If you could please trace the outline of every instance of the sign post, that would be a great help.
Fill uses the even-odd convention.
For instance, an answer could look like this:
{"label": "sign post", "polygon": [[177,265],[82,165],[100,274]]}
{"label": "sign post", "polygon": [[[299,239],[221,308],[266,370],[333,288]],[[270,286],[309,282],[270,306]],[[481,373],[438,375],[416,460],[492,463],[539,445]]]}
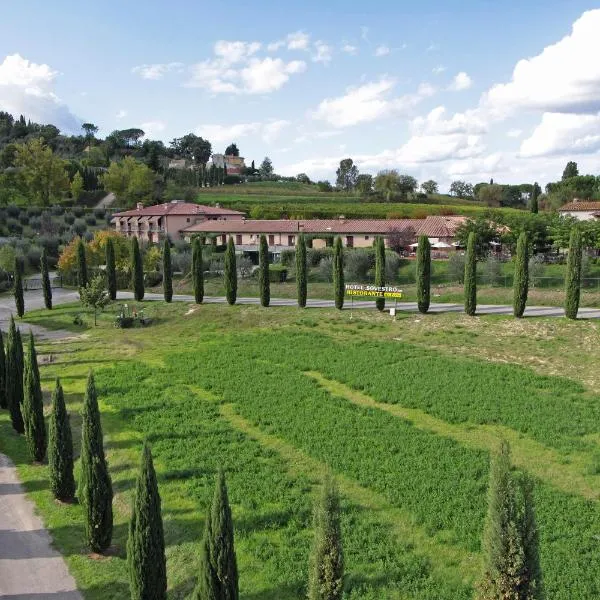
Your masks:
{"label": "sign post", "polygon": [[393,311],[394,321],[397,308],[398,299],[402,299],[402,290],[396,287],[390,286],[380,286],[357,284],[345,284],[345,294],[351,298],[351,310],[350,319],[352,319],[352,314],[354,297],[363,297],[383,298],[394,299],[395,303]]}

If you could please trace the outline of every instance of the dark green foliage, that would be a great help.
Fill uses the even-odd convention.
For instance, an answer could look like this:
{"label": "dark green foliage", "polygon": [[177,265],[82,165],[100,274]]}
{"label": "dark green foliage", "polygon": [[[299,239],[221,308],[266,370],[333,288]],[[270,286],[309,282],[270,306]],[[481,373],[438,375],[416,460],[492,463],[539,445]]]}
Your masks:
{"label": "dark green foliage", "polygon": [[232,519],[224,473],[220,470],[218,477],[214,495],[211,506],[206,519],[202,545],[201,568],[197,586],[193,596],[194,600],[238,600],[239,596],[238,585],[238,576],[234,544],[234,535]]}
{"label": "dark green foliage", "polygon": [[3,338],[1,330],[0,331],[0,409],[8,409],[8,403],[6,391],[6,355]]}
{"label": "dark green foliage", "polygon": [[344,565],[341,536],[339,499],[337,491],[331,478],[327,476],[324,482],[321,498],[315,506],[314,515],[314,539],[311,557],[308,592],[308,600],[341,600],[343,593]]}
{"label": "dark green foliage", "polygon": [[513,313],[515,317],[520,318],[523,316],[527,301],[528,292],[529,272],[528,268],[529,260],[529,246],[528,237],[526,232],[522,232],[518,238],[515,262],[514,284]]}
{"label": "dark green foliage", "polygon": [[235,304],[237,297],[237,267],[235,251],[235,246],[232,238],[230,237],[228,241],[224,262],[224,279],[227,302],[231,305]]}
{"label": "dark green foliage", "polygon": [[52,292],[50,280],[48,267],[47,252],[45,247],[44,247],[41,254],[40,264],[41,268],[41,273],[43,294],[44,300],[45,305],[48,310],[52,309]]}
{"label": "dark green foliage", "polygon": [[110,546],[112,535],[113,524],[112,501],[112,485],[104,453],[102,429],[93,372],[89,371],[82,415],[81,467],[78,494],[79,499],[84,509],[86,542],[94,552],[101,552]]}
{"label": "dark green foliage", "polygon": [[334,245],[333,262],[333,275],[334,293],[335,307],[340,310],[342,309],[344,304],[345,288],[343,265],[343,246],[341,238],[338,236],[335,241]]}
{"label": "dark green foliage", "polygon": [[48,436],[48,455],[50,486],[54,497],[62,501],[69,502],[73,500],[75,495],[75,484],[73,472],[73,449],[72,436],[69,418],[65,404],[63,390],[59,380],[57,378],[55,389],[52,396],[52,412],[49,417]]}
{"label": "dark green foliage", "polygon": [[24,298],[22,279],[22,267],[21,263],[18,259],[15,263],[14,295],[15,301],[16,310],[18,317],[22,317],[25,311]]}
{"label": "dark green foliage", "polygon": [[572,319],[576,319],[578,311],[580,299],[581,272],[582,260],[582,254],[581,233],[577,227],[573,227],[570,238],[567,265],[566,279],[565,312],[566,317]]}
{"label": "dark green foliage", "polygon": [[431,266],[431,249],[429,240],[427,236],[421,235],[418,240],[418,246],[416,256],[416,272],[417,294],[417,303],[419,312],[425,314],[429,310],[430,302]]}
{"label": "dark green foliage", "polygon": [[167,596],[167,580],[165,550],[163,527],[161,512],[161,503],[150,447],[145,443],[143,447],[141,464],[137,479],[134,493],[127,545],[127,562],[132,600],[165,600]]}
{"label": "dark green foliage", "polygon": [[163,246],[163,284],[164,298],[167,303],[171,302],[173,294],[172,275],[171,257],[169,240],[165,238]]}
{"label": "dark green foliage", "polygon": [[260,239],[259,254],[259,280],[260,298],[261,306],[268,307],[270,302],[270,288],[269,265],[269,256],[267,240],[265,235],[261,235]]}
{"label": "dark green foliage", "polygon": [[43,401],[37,357],[32,333],[30,332],[27,356],[25,363],[23,381],[24,388],[23,403],[23,417],[25,428],[25,437],[29,453],[33,461],[41,462],[45,459],[47,438],[43,410]]}
{"label": "dark green foliage", "polygon": [[539,209],[538,204],[538,185],[536,181],[533,186],[530,199],[530,209],[531,213],[537,214]]}
{"label": "dark green foliage", "polygon": [[134,295],[135,301],[142,301],[144,297],[144,282],[143,265],[138,241],[137,237],[133,237],[131,244],[131,284]]}
{"label": "dark green foliage", "polygon": [[77,245],[77,287],[84,287],[88,282],[88,277],[86,255],[86,251],[85,242],[80,238]]}
{"label": "dark green foliage", "polygon": [[477,237],[475,232],[470,232],[468,239],[466,252],[465,265],[464,288],[464,299],[465,313],[470,316],[474,316],[476,311],[476,304],[477,286],[476,281],[477,249]]}
{"label": "dark green foliage", "polygon": [[295,273],[297,288],[297,296],[298,306],[302,308],[306,307],[307,293],[307,263],[306,244],[304,235],[302,232],[298,237],[295,254]]}
{"label": "dark green foliage", "polygon": [[[381,287],[385,286],[385,244],[384,240],[381,236],[377,236],[375,240],[375,286]],[[385,308],[385,298],[376,298],[376,306],[379,311],[383,311]]]}
{"label": "dark green foliage", "polygon": [[204,295],[204,270],[202,254],[202,242],[198,237],[194,237],[192,245],[192,271],[193,283],[195,302],[198,304],[202,303]]}
{"label": "dark green foliage", "polygon": [[113,240],[109,237],[106,244],[105,251],[106,270],[107,284],[107,288],[111,301],[116,300],[117,294],[117,282],[115,258],[115,254]]}
{"label": "dark green foliage", "polygon": [[13,317],[11,316],[7,341],[5,380],[6,390],[6,398],[13,428],[18,433],[23,434],[25,430],[22,413],[23,393],[23,382],[22,349],[20,335],[16,327]]}

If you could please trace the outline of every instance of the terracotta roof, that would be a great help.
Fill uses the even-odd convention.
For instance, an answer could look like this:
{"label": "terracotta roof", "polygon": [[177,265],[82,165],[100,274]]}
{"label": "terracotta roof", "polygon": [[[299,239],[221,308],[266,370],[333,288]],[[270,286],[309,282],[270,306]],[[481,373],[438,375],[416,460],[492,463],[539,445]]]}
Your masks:
{"label": "terracotta roof", "polygon": [[423,221],[417,231],[417,235],[425,235],[429,237],[436,238],[454,237],[458,227],[465,222],[466,217],[462,216],[428,216]]}
{"label": "terracotta roof", "polygon": [[600,210],[600,202],[586,201],[574,201],[561,206],[558,210],[559,212],[572,211],[595,211]]}
{"label": "terracotta roof", "polygon": [[245,213],[229,209],[192,203],[176,202],[172,202],[116,213],[112,216],[117,217],[129,217],[152,216],[175,215],[185,216],[198,215],[207,215],[211,216],[220,215],[238,215],[242,216]]}

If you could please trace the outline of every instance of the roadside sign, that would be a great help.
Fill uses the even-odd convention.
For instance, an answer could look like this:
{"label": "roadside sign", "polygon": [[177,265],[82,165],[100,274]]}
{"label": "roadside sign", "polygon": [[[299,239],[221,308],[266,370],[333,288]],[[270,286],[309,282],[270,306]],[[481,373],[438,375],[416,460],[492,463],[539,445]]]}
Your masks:
{"label": "roadside sign", "polygon": [[402,298],[402,291],[400,288],[389,286],[380,286],[356,284],[345,284],[345,292],[347,296],[356,297],[392,298],[396,300]]}

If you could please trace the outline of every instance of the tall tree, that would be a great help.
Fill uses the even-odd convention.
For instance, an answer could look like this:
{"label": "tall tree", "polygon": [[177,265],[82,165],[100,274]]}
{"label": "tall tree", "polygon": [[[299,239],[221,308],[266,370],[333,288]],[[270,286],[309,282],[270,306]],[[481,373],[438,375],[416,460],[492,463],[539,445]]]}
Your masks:
{"label": "tall tree", "polygon": [[269,263],[269,253],[267,240],[264,234],[260,236],[259,255],[259,280],[260,298],[261,306],[268,307],[270,303],[270,286]]}
{"label": "tall tree", "polygon": [[193,595],[194,600],[239,600],[237,565],[234,546],[234,531],[225,478],[223,471],[219,471],[215,492],[205,523],[204,537],[202,544],[201,570],[197,587]]}
{"label": "tall tree", "polygon": [[39,368],[37,362],[37,354],[35,348],[33,334],[30,332],[27,356],[25,361],[23,382],[24,386],[23,415],[26,442],[29,453],[33,461],[41,463],[45,458],[47,440],[43,409],[43,399],[40,381]]}
{"label": "tall tree", "polygon": [[297,296],[298,306],[302,308],[306,307],[307,295],[307,261],[306,244],[304,234],[300,233],[298,237],[295,253],[295,264],[297,291]]}
{"label": "tall tree", "polygon": [[97,326],[97,314],[103,310],[110,302],[110,298],[108,293],[105,288],[105,284],[103,276],[99,274],[90,280],[86,286],[80,288],[79,291],[80,300],[83,306],[92,309],[94,313],[94,326]]}
{"label": "tall tree", "polygon": [[520,318],[523,316],[527,301],[529,278],[528,264],[529,260],[529,242],[526,232],[522,232],[519,236],[517,243],[517,250],[515,260],[514,284],[513,299],[513,313],[515,317]]}
{"label": "tall tree", "polygon": [[259,172],[262,178],[266,180],[270,179],[273,175],[274,170],[272,162],[270,158],[267,155],[263,160],[259,168]]}
{"label": "tall tree", "polygon": [[333,260],[333,277],[334,293],[335,307],[342,311],[344,303],[345,287],[343,265],[343,246],[341,237],[338,236],[335,241],[334,245]]}
{"label": "tall tree", "polygon": [[476,311],[476,305],[477,285],[476,281],[477,255],[477,238],[475,232],[470,232],[468,238],[465,262],[464,293],[465,313],[470,316],[474,316]]}
{"label": "tall tree", "polygon": [[[381,236],[377,236],[375,240],[375,286],[380,287],[385,286],[385,244],[384,240]],[[383,311],[385,308],[385,298],[376,298],[376,306],[379,311]]]}
{"label": "tall tree", "polygon": [[578,166],[577,163],[573,161],[569,161],[566,166],[563,172],[562,177],[563,181],[570,178],[579,176]]}
{"label": "tall tree", "polygon": [[71,502],[75,495],[75,484],[73,472],[73,450],[72,435],[69,418],[66,408],[62,386],[58,378],[52,397],[52,411],[49,418],[49,429],[48,452],[49,474],[51,490],[56,499],[66,502]]}
{"label": "tall tree", "polygon": [[113,498],[112,485],[104,453],[102,428],[93,373],[89,372],[82,414],[81,464],[78,497],[84,508],[86,542],[94,552],[102,552],[110,546],[113,527],[112,496]]}
{"label": "tall tree", "polygon": [[227,302],[231,305],[235,304],[237,297],[237,267],[235,250],[235,246],[232,237],[230,237],[227,245],[224,262],[224,279]]}
{"label": "tall tree", "polygon": [[426,235],[419,236],[416,258],[417,303],[419,312],[425,314],[429,310],[430,302],[431,272],[431,248],[429,240]]}
{"label": "tall tree", "polygon": [[171,256],[170,249],[170,244],[168,238],[165,238],[163,246],[163,282],[164,300],[169,304],[172,300],[173,293],[172,276]]}
{"label": "tall tree", "polygon": [[14,287],[14,294],[16,310],[18,317],[23,317],[25,311],[24,296],[22,278],[22,265],[21,260],[17,259],[15,262]]}
{"label": "tall tree", "polygon": [[88,276],[86,254],[86,245],[83,239],[79,238],[77,245],[77,286],[80,288],[86,286],[88,282]]}
{"label": "tall tree", "polygon": [[7,343],[5,380],[6,386],[6,397],[13,428],[17,433],[22,434],[25,432],[21,406],[23,402],[23,374],[21,357],[20,336],[15,324],[14,319],[11,314]]}
{"label": "tall tree", "polygon": [[144,443],[140,468],[137,478],[134,493],[127,545],[127,562],[132,600],[167,600],[167,579],[164,536],[161,512],[161,501],[151,453],[148,443]]}
{"label": "tall tree", "polygon": [[113,241],[109,236],[106,243],[105,252],[107,287],[108,293],[111,301],[116,300],[117,294],[117,279],[116,274],[115,253]]}
{"label": "tall tree", "polygon": [[199,304],[203,302],[204,292],[204,270],[202,254],[202,242],[198,237],[194,237],[192,245],[192,273],[195,302]]}
{"label": "tall tree", "polygon": [[8,401],[6,391],[6,361],[7,363],[5,348],[2,332],[0,329],[0,409],[8,409]]}
{"label": "tall tree", "polygon": [[341,536],[339,498],[334,483],[328,475],[324,482],[321,498],[315,506],[313,522],[314,526],[314,539],[311,556],[308,595],[309,600],[340,600],[343,596],[344,563]]}
{"label": "tall tree", "polygon": [[43,293],[44,301],[45,305],[48,310],[52,309],[52,292],[50,279],[49,274],[47,254],[46,248],[43,248],[40,261]]}
{"label": "tall tree", "polygon": [[533,186],[530,198],[530,210],[532,214],[537,214],[539,209],[538,204],[539,186],[536,181]]}
{"label": "tall tree", "polygon": [[239,155],[239,150],[236,144],[232,142],[225,150],[225,155],[228,156],[234,156],[238,157]]}
{"label": "tall tree", "polygon": [[576,319],[578,311],[580,299],[581,272],[582,264],[582,251],[581,234],[578,227],[573,227],[570,237],[568,256],[567,260],[566,287],[565,303],[564,307],[566,317],[570,319]]}
{"label": "tall tree", "polygon": [[131,244],[131,285],[134,293],[135,301],[142,301],[144,297],[144,281],[143,264],[137,237],[133,236]]}
{"label": "tall tree", "polygon": [[359,173],[358,169],[351,158],[347,158],[340,161],[339,167],[336,171],[336,185],[337,187],[346,191],[352,191],[356,186]]}

